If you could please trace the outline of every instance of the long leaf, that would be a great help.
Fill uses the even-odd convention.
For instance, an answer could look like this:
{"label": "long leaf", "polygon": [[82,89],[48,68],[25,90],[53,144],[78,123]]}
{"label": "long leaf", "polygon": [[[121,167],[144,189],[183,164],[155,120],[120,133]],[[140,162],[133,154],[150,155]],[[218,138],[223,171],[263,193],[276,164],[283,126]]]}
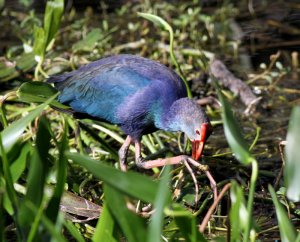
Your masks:
{"label": "long leaf", "polygon": [[248,212],[246,209],[245,201],[243,191],[241,187],[233,180],[232,182],[232,186],[230,190],[230,195],[232,206],[231,204],[230,215],[231,236],[230,241],[233,242],[237,242],[241,241],[241,235],[245,228],[248,221]]}
{"label": "long leaf", "polygon": [[270,193],[272,197],[272,199],[276,209],[276,213],[279,225],[280,234],[281,236],[281,240],[284,242],[292,242],[296,241],[296,232],[294,227],[287,215],[282,206],[279,202],[276,196],[276,194],[272,186],[269,185],[268,188]]}
{"label": "long leaf", "polygon": [[65,156],[70,159],[86,168],[89,171],[104,182],[124,193],[141,200],[152,203],[155,201],[156,195],[158,191],[158,183],[153,181],[149,178],[140,174],[133,172],[123,172],[114,168],[97,161],[90,159],[89,157],[78,154],[67,152]]}
{"label": "long leaf", "polygon": [[300,188],[299,184],[300,164],[300,152],[299,148],[300,140],[300,106],[295,106],[292,111],[291,117],[290,119],[287,137],[286,154],[286,160],[284,177],[287,189],[287,197],[295,202],[300,201]]}

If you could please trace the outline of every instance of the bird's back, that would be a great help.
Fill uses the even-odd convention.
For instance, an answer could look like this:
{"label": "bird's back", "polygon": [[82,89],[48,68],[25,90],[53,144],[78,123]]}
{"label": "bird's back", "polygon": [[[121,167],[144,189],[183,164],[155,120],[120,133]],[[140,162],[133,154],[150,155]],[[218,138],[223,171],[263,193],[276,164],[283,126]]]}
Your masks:
{"label": "bird's back", "polygon": [[118,55],[104,58],[81,67],[80,69],[60,75],[50,77],[48,82],[53,83],[60,92],[59,101],[70,105],[74,111],[82,113],[120,125],[126,133],[135,136],[139,136],[153,129],[155,125],[155,118],[157,121],[162,112],[176,100],[186,96],[186,89],[180,77],[174,72],[160,63],[144,58],[132,55]]}

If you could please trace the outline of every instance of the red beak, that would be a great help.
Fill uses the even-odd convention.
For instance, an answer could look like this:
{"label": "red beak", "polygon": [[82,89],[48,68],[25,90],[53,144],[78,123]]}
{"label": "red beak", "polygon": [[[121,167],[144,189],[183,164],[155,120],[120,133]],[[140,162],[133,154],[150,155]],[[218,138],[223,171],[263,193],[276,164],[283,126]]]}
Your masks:
{"label": "red beak", "polygon": [[212,127],[211,126],[209,123],[203,123],[201,126],[200,140],[196,140],[192,141],[192,158],[197,161],[198,160],[199,160],[202,154],[204,147],[206,141],[211,132]]}

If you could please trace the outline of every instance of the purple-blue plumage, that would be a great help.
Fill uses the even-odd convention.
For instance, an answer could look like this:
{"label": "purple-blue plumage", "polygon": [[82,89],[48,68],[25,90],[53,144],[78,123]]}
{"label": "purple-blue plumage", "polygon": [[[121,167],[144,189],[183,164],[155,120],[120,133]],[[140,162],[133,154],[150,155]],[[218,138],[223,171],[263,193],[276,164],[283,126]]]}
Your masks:
{"label": "purple-blue plumage", "polygon": [[[186,97],[187,93],[184,83],[178,75],[167,67],[158,63],[141,57],[130,55],[119,55],[108,57],[86,65],[75,71],[55,76],[50,77],[48,82],[53,83],[60,92],[59,101],[70,105],[75,112],[86,114],[95,118],[103,120],[119,125],[128,136],[118,152],[119,156],[120,168],[126,172],[126,160],[129,147],[134,142],[136,152],[135,159],[137,166],[146,169],[172,164],[189,163],[199,168],[200,164],[195,161],[200,159],[206,141],[212,130],[209,120],[203,110],[192,100]],[[192,143],[192,159],[184,155],[155,160],[145,161],[141,154],[141,139],[142,135],[153,132],[158,129],[169,131],[182,131],[188,136]],[[216,183],[208,170],[204,170],[210,180],[214,193],[216,199],[217,195]]]}
{"label": "purple-blue plumage", "polygon": [[186,133],[191,140],[199,139],[199,133],[195,131],[203,123],[210,123],[205,114],[195,102],[186,97],[186,89],[184,84],[180,77],[174,72],[165,66],[157,62],[144,58],[132,55],[118,55],[101,59],[84,66],[77,70],[57,76],[53,76],[47,81],[55,84],[55,87],[61,92],[59,96],[59,101],[70,105],[74,111],[87,114],[93,117],[100,119],[119,125],[126,134],[130,135],[134,139],[139,140],[143,134],[151,133],[157,129],[161,129],[169,131],[182,131]]}

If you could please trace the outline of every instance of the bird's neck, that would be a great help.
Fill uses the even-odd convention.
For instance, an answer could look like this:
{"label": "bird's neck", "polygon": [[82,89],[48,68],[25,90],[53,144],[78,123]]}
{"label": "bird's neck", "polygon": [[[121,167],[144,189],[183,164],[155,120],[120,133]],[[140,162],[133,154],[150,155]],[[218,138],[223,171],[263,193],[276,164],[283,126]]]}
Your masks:
{"label": "bird's neck", "polygon": [[176,132],[181,130],[180,127],[180,123],[178,119],[178,112],[180,111],[178,108],[178,103],[179,103],[181,99],[177,99],[172,105],[165,107],[161,107],[161,111],[159,116],[158,114],[155,118],[155,126],[159,129],[161,129],[167,131]]}

